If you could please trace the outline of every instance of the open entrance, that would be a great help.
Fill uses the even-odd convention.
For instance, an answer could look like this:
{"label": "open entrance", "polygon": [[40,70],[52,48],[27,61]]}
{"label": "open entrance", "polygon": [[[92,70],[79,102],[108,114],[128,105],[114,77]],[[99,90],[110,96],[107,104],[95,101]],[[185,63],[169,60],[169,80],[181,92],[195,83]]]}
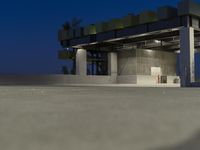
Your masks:
{"label": "open entrance", "polygon": [[87,75],[108,75],[108,53],[106,52],[91,51],[87,51]]}

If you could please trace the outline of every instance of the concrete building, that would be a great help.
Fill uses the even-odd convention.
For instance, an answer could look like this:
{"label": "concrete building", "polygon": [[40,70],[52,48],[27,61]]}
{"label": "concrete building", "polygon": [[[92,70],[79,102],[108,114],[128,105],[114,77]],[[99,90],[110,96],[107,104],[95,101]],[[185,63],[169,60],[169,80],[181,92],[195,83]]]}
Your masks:
{"label": "concrete building", "polygon": [[[200,46],[200,5],[194,1],[190,0],[181,0],[176,8],[169,6],[164,6],[157,9],[157,12],[147,11],[141,13],[137,15],[131,14],[119,19],[113,19],[110,21],[97,23],[83,27],[77,28],[61,29],[59,32],[59,40],[64,50],[59,51],[59,59],[72,59],[75,63],[75,75],[70,75],[66,76],[69,83],[99,83],[108,84],[112,83],[131,84],[168,84],[166,83],[177,84],[180,82],[182,87],[198,86],[198,80],[195,76],[195,53]],[[177,55],[180,55],[180,69],[177,65]],[[180,78],[177,74],[177,70],[180,70]],[[70,51],[72,47],[74,51]]]}

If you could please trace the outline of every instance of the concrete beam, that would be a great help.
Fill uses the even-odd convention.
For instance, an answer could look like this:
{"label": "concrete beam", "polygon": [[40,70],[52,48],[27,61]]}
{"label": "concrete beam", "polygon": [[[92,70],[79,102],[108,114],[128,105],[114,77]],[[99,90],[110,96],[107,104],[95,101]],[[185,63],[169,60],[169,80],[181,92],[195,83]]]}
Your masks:
{"label": "concrete beam", "polygon": [[78,49],[76,55],[76,74],[79,75],[87,75],[87,51],[83,49]]}
{"label": "concrete beam", "polygon": [[180,68],[181,86],[184,87],[188,87],[192,84],[191,83],[195,82],[195,59],[194,55],[195,51],[194,46],[194,29],[191,27],[183,27],[180,31]]}

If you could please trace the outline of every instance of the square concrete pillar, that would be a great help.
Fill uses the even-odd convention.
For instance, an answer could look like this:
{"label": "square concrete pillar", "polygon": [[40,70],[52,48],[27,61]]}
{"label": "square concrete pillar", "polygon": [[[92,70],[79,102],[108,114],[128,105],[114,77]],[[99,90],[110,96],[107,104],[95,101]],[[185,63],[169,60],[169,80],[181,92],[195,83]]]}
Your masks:
{"label": "square concrete pillar", "polygon": [[195,82],[195,58],[194,37],[194,29],[191,27],[183,27],[180,31],[180,70],[181,86],[184,87],[188,87],[193,82]]}
{"label": "square concrete pillar", "polygon": [[117,67],[117,53],[113,52],[110,52],[108,55],[108,74],[112,76],[117,76],[118,72]]}
{"label": "square concrete pillar", "polygon": [[78,49],[76,55],[76,74],[79,75],[87,75],[87,51],[83,49]]}

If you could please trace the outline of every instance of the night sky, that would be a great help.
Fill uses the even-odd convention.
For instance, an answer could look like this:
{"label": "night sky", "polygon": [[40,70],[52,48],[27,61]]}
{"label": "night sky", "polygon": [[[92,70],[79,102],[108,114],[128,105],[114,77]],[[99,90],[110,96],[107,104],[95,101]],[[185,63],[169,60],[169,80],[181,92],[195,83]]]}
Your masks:
{"label": "night sky", "polygon": [[111,18],[124,16],[131,12],[136,14],[144,10],[155,10],[158,6],[167,5],[165,4],[176,6],[178,0],[56,0],[52,1],[48,0],[1,0],[0,5],[0,48],[1,52],[0,59],[0,74],[46,74],[61,73],[61,67],[65,62],[57,59],[57,51],[61,48],[57,39],[57,30],[61,27],[63,23],[69,20],[74,16],[83,20],[83,24],[87,24],[94,23],[98,21],[105,21]]}

